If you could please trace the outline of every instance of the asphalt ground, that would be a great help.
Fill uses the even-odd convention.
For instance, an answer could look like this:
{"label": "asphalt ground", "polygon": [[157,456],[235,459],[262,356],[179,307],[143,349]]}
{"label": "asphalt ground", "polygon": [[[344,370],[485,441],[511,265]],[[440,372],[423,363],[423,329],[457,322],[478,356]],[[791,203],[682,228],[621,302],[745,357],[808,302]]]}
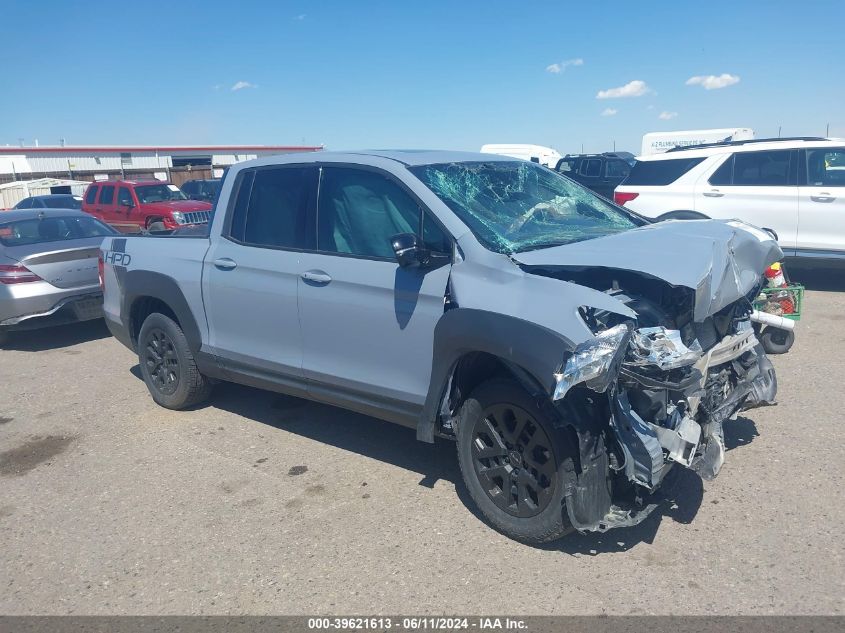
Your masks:
{"label": "asphalt ground", "polygon": [[572,535],[543,549],[519,544],[493,531],[470,508],[451,442],[417,443],[413,431],[339,409],[234,385],[218,386],[210,405],[187,412],[170,412],[154,405],[138,373],[137,358],[109,336],[101,321],[17,335],[0,353],[0,614],[721,614],[845,614],[845,493],[845,388],[845,285],[835,273],[808,292],[793,351],[773,359],[779,375],[779,405],[747,412],[726,427],[727,461],[717,480],[706,483],[684,470],[673,497],[641,525],[604,534]]}

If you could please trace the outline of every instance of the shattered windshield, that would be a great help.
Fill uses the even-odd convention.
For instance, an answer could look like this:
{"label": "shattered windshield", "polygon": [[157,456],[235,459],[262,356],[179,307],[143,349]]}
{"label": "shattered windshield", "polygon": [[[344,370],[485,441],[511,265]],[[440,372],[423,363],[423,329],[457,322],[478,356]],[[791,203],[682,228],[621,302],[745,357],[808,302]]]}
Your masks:
{"label": "shattered windshield", "polygon": [[579,185],[555,172],[527,161],[492,161],[488,162],[464,162],[413,167],[409,170],[438,196],[465,223],[484,246],[493,251],[507,254],[586,240],[624,231],[642,225],[641,221],[599,198]]}

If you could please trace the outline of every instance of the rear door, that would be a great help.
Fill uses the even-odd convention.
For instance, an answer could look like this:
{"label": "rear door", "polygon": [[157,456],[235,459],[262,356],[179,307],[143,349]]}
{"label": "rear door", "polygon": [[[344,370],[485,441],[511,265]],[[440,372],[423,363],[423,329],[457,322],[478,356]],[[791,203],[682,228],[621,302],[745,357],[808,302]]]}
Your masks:
{"label": "rear door", "polygon": [[303,268],[302,250],[313,247],[315,241],[313,211],[316,198],[318,169],[312,166],[273,166],[243,171],[237,176],[222,236],[212,242],[204,263],[203,292],[209,328],[209,343],[226,369],[242,374],[247,374],[272,385],[284,385],[291,391],[304,390],[302,379],[302,343],[297,301],[298,277]]}
{"label": "rear door", "polygon": [[736,152],[730,156],[707,178],[702,177],[696,186],[695,210],[713,218],[737,218],[763,228],[775,230],[782,248],[795,248],[798,225],[798,190],[797,186],[798,150],[784,149]]}
{"label": "rear door", "polygon": [[798,235],[796,246],[799,255],[820,256],[830,255],[838,257],[845,256],[845,144],[841,147],[830,147],[801,150],[799,177],[801,181],[798,191],[799,207]]}
{"label": "rear door", "polygon": [[115,185],[110,183],[102,183],[99,188],[99,193],[95,207],[97,216],[107,223],[113,226],[119,230],[125,233],[125,227],[121,225],[115,211],[116,194],[115,189]]}
{"label": "rear door", "polygon": [[102,217],[98,214],[97,201],[97,196],[99,192],[99,185],[95,183],[88,186],[85,192],[83,200],[82,209],[83,211],[92,215],[98,218]]}
{"label": "rear door", "polygon": [[380,415],[400,422],[414,417],[424,402],[429,386],[435,326],[442,315],[450,264],[435,269],[401,268],[396,262],[389,238],[398,233],[416,233],[434,250],[451,252],[451,239],[421,204],[397,181],[383,173],[361,168],[326,166],[322,170],[319,192],[316,253],[303,253],[300,260],[299,299],[304,350],[303,365],[310,396],[366,412],[371,405]]}

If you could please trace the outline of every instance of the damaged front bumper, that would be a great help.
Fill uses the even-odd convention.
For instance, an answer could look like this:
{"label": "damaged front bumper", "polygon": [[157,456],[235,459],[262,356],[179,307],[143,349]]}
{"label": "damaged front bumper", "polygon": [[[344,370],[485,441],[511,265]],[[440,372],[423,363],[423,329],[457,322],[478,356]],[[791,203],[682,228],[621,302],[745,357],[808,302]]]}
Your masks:
{"label": "damaged front bumper", "polygon": [[[602,468],[597,462],[595,447],[587,457],[582,447],[581,472],[574,473],[566,502],[570,520],[578,531],[599,531],[638,524],[657,506],[653,496],[676,463],[693,470],[706,480],[716,477],[723,464],[725,452],[722,424],[743,409],[774,403],[777,388],[774,369],[756,339],[750,320],[746,315],[734,320],[730,333],[704,351],[695,337],[685,345],[681,331],[658,327],[634,329],[624,324],[601,332],[593,339],[579,346],[568,360],[562,372],[556,375],[555,399],[559,406],[574,387],[579,386],[579,398],[592,391],[606,396],[607,429],[588,431],[586,435],[604,434],[607,483],[599,480]],[[589,472],[592,464],[596,465],[596,472]]]}

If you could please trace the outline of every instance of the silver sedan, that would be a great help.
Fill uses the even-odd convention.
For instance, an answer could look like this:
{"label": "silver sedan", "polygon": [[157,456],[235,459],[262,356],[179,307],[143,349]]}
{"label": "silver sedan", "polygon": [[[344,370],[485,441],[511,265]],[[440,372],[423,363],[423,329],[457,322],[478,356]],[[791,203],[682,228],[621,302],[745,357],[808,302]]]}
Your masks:
{"label": "silver sedan", "polygon": [[33,209],[0,212],[0,344],[12,330],[30,329],[102,317],[102,293],[99,282],[98,263],[100,245],[104,236],[115,234],[114,230],[84,212],[67,209]]}

